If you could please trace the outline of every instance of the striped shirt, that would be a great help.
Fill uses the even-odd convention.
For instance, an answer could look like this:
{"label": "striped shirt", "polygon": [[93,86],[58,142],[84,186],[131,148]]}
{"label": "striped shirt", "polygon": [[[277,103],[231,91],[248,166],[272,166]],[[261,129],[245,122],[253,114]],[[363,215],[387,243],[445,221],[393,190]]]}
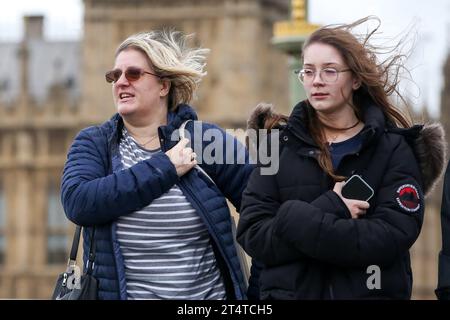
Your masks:
{"label": "striped shirt", "polygon": [[[170,190],[144,208],[119,218],[117,226],[117,235],[124,260],[128,299],[226,299],[223,280],[217,265],[208,231],[197,212],[188,201],[178,186],[174,185]],[[149,151],[140,147],[124,127],[123,136],[119,147],[124,170],[141,161],[147,159],[160,150]]]}

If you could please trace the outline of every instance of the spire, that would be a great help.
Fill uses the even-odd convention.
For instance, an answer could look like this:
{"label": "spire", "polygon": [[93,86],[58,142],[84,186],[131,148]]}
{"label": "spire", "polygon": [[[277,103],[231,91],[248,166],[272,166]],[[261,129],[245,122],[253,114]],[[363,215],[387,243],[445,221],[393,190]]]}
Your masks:
{"label": "spire", "polygon": [[295,105],[299,101],[305,99],[306,95],[302,86],[298,82],[297,76],[294,73],[294,71],[300,69],[302,65],[301,58],[303,45],[309,35],[321,26],[308,23],[307,18],[307,1],[303,0],[291,0],[291,19],[287,21],[282,21],[274,24],[274,36],[272,39],[272,44],[281,51],[289,55],[289,69],[291,70],[289,78],[289,83],[291,94],[291,105]]}
{"label": "spire", "polygon": [[307,21],[307,1],[303,0],[291,0],[291,20],[279,22],[274,25],[274,38],[293,37],[306,37],[320,27],[319,25],[309,24]]}
{"label": "spire", "polygon": [[300,22],[302,21],[306,21],[307,19],[306,14],[307,16],[306,4],[304,0],[292,0],[291,3],[292,7],[291,12],[291,19],[294,21]]}

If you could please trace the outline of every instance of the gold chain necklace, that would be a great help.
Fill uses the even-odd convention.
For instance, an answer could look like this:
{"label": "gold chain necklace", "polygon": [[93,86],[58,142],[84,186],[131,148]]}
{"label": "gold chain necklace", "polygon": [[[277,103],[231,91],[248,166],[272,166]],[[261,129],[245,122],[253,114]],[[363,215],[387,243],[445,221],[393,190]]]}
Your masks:
{"label": "gold chain necklace", "polygon": [[148,144],[153,141],[157,136],[158,138],[158,134],[156,134],[152,136],[147,142],[143,143],[139,143],[135,137],[133,137],[136,143],[142,147],[146,146]]}

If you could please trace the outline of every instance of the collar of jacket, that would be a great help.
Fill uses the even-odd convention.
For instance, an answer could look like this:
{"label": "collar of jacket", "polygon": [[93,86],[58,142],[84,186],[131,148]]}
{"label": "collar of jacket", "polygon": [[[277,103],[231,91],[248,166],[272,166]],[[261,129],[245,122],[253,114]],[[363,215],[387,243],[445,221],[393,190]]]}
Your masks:
{"label": "collar of jacket", "polygon": [[[423,182],[423,190],[425,195],[429,195],[442,175],[445,166],[446,152],[446,143],[444,138],[445,134],[442,125],[438,123],[422,125],[415,125],[409,128],[400,128],[390,121],[388,121],[379,107],[372,101],[367,99],[363,106],[363,116],[365,125],[362,131],[362,142],[361,149],[372,143],[376,143],[383,133],[390,133],[402,135],[411,148],[418,162],[421,171]],[[310,146],[297,151],[301,153],[316,156],[318,155],[317,146],[306,129],[307,108],[310,108],[305,100],[295,106],[288,121],[288,129],[292,134]]]}
{"label": "collar of jacket", "polygon": [[[371,101],[367,101],[362,105],[363,119],[365,125],[361,133],[362,137],[362,147],[363,147],[377,140],[391,124],[387,122],[383,112]],[[287,128],[292,134],[305,143],[309,145],[317,148],[317,145],[312,138],[309,133],[306,126],[308,114],[307,108],[311,108],[308,102],[305,100],[297,104],[294,108],[288,120]]]}
{"label": "collar of jacket", "polygon": [[[171,136],[173,131],[179,128],[184,121],[189,120],[197,120],[198,118],[196,113],[192,107],[186,104],[181,104],[176,107],[174,111],[168,112],[167,119],[167,125],[160,126],[158,129],[159,138],[161,143],[162,150],[167,150],[173,147],[177,142],[166,138]],[[122,137],[122,130],[124,125],[123,118],[117,113],[111,117],[110,122],[112,124],[113,128],[112,132],[108,139],[108,143],[109,149],[115,148],[119,143]]]}
{"label": "collar of jacket", "polygon": [[[447,143],[445,139],[444,129],[440,123],[428,123],[424,125],[416,125],[409,128],[399,128],[391,122],[386,120],[382,112],[373,102],[367,99],[363,106],[363,112],[365,124],[363,131],[363,147],[372,141],[378,141],[377,137],[385,133],[398,134],[403,136],[405,140],[411,147],[419,163],[423,179],[424,189],[424,194],[429,194],[442,175],[445,168]],[[300,154],[317,157],[318,153],[318,148],[306,129],[307,106],[305,100],[295,106],[289,118],[287,128],[281,136],[282,141],[289,141],[287,135],[292,135],[304,142],[306,144],[297,150]],[[271,105],[258,105],[251,114],[248,120],[248,129],[262,129],[266,118],[270,119],[275,111]]]}

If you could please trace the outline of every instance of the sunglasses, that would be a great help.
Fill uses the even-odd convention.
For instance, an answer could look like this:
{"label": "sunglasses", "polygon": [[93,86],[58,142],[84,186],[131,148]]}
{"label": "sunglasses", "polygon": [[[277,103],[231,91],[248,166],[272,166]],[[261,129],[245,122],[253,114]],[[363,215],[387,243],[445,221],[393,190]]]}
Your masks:
{"label": "sunglasses", "polygon": [[[142,69],[135,67],[129,67],[124,71],[126,79],[131,82],[139,80],[141,76],[145,74],[149,74],[157,77],[160,78],[160,76],[150,72],[145,71]],[[108,83],[112,83],[118,81],[121,76],[123,72],[121,69],[116,69],[106,72],[105,76],[106,80]]]}

